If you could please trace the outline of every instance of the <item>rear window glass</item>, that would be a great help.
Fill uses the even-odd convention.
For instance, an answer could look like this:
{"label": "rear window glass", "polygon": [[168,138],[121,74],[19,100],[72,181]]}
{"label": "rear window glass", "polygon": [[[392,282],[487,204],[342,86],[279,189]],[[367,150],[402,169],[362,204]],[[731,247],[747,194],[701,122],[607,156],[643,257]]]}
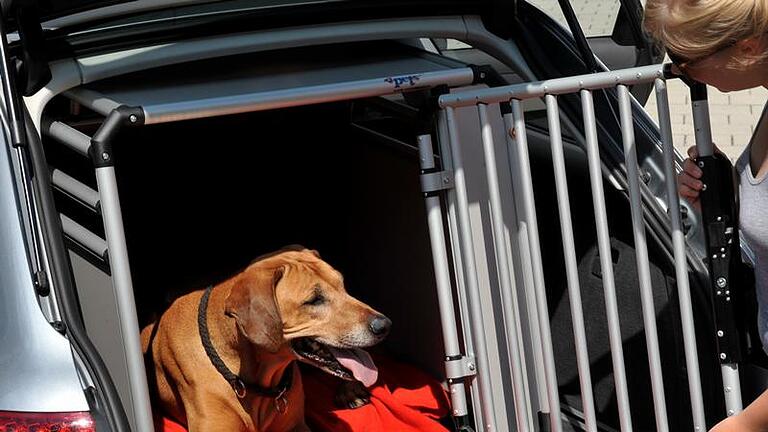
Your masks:
{"label": "rear window glass", "polygon": [[[619,12],[620,4],[619,0],[570,0],[572,6],[583,31],[586,37],[592,37],[607,36],[611,35]],[[530,3],[549,15],[564,27],[568,28],[567,24],[561,9],[557,0],[526,0]]]}

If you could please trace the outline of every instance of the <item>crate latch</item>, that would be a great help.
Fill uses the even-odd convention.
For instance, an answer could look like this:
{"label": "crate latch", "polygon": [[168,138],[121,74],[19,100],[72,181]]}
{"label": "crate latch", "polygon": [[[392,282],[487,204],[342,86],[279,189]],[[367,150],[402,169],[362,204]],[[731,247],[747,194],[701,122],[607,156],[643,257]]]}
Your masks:
{"label": "crate latch", "polygon": [[477,365],[474,356],[458,356],[447,358],[445,362],[446,373],[449,382],[461,380],[467,377],[471,377],[476,375]]}
{"label": "crate latch", "polygon": [[429,172],[420,175],[422,192],[427,193],[435,192],[443,190],[452,189],[454,186],[454,180],[453,171],[447,170],[443,170],[445,171]]}

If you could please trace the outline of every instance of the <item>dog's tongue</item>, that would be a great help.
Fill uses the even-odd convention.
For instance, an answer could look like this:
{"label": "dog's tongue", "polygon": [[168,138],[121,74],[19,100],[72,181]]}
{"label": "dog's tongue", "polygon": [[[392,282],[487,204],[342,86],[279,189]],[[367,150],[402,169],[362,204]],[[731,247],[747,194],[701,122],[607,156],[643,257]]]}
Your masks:
{"label": "dog's tongue", "polygon": [[361,382],[367,387],[372,386],[376,381],[378,377],[378,371],[370,355],[364,350],[355,348],[347,349],[340,349],[328,346],[329,349],[340,364],[351,371],[356,379]]}

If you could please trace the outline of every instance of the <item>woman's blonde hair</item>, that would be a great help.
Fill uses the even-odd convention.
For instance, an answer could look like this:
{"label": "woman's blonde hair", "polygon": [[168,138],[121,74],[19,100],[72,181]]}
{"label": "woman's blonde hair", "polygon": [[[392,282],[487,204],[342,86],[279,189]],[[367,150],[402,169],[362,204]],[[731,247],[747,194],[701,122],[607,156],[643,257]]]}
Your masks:
{"label": "woman's blonde hair", "polygon": [[[693,60],[702,58],[741,40],[764,35],[768,30],[768,0],[646,0],[644,26],[653,38],[666,49],[683,58]],[[765,58],[768,53],[760,53],[746,58],[737,58],[730,66],[736,67],[748,65]]]}

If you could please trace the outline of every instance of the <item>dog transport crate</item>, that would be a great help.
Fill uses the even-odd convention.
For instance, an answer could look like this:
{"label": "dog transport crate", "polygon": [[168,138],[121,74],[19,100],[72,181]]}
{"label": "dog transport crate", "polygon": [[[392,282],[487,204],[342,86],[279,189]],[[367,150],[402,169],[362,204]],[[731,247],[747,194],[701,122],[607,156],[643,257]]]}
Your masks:
{"label": "dog transport crate", "polygon": [[[456,209],[462,249],[471,249],[472,238],[466,230],[469,224],[463,180],[459,174],[463,169],[460,153],[454,149],[460,141],[454,109],[466,106],[476,106],[482,130],[482,141],[496,239],[505,238],[502,210],[498,188],[499,178],[491,161],[496,159],[488,112],[488,104],[508,104],[504,117],[512,170],[522,221],[526,224],[532,276],[547,397],[551,430],[562,431],[559,397],[541,253],[528,150],[525,117],[520,101],[544,97],[554,166],[573,327],[586,430],[597,430],[589,361],[574,243],[568,185],[564,164],[558,97],[578,92],[581,102],[600,259],[621,431],[633,430],[612,261],[592,91],[614,87],[617,93],[637,264],[653,397],[656,430],[669,431],[668,417],[656,325],[657,315],[653,299],[643,211],[643,199],[634,132],[632,100],[627,86],[654,81],[658,104],[667,194],[667,208],[671,223],[684,346],[694,430],[706,429],[686,256],[679,200],[677,194],[674,153],[665,78],[674,77],[667,65],[630,69],[444,95],[439,102],[445,114],[456,181]],[[730,271],[734,254],[739,255],[733,199],[734,193],[730,180],[730,164],[721,162],[726,158],[713,152],[705,85],[686,81],[690,86],[700,168],[706,171],[702,199],[710,271],[719,355],[727,415],[733,415],[742,409],[738,362],[741,356],[730,291]],[[523,364],[522,345],[517,329],[519,313],[506,262],[510,253],[508,243],[497,240],[495,244],[503,294],[509,298],[505,302],[509,343],[513,356],[510,362],[513,373],[517,424],[534,425],[526,399],[525,377],[519,365]],[[471,278],[473,264],[469,262],[468,294],[476,296],[477,282]],[[482,312],[477,310],[472,326],[483,328]],[[492,397],[481,392],[485,409]]]}
{"label": "dog transport crate", "polygon": [[[558,99],[577,93],[583,108],[583,141],[580,126],[564,121],[569,134],[585,144],[598,244],[619,425],[622,432],[633,429],[615,284],[603,178],[616,178],[602,170],[592,93],[611,88],[617,92],[627,170],[626,175],[649,368],[656,430],[669,430],[663,372],[643,212],[653,203],[641,181],[635,148],[630,84],[654,82],[658,99],[668,211],[674,245],[674,265],[693,430],[706,429],[686,252],[675,185],[675,163],[662,65],[499,87],[493,69],[472,66],[397,44],[350,44],[344,50],[320,47],[197,62],[88,82],[69,90],[48,104],[40,125],[61,210],[62,227],[69,246],[88,332],[106,359],[136,430],[152,430],[152,419],[138,329],[143,296],[175,278],[146,272],[135,285],[136,266],[172,271],[181,285],[201,282],[196,267],[233,257],[226,249],[212,247],[191,253],[172,245],[181,240],[186,247],[219,245],[217,239],[205,238],[205,225],[195,225],[186,239],[159,229],[144,233],[144,243],[125,235],[150,226],[147,219],[170,226],[225,211],[229,215],[216,220],[221,231],[246,222],[245,214],[260,209],[280,216],[254,215],[255,220],[279,224],[259,232],[266,240],[244,233],[243,240],[278,246],[300,238],[305,224],[320,231],[358,223],[344,241],[362,245],[359,234],[391,238],[402,243],[424,241],[432,262],[421,261],[415,256],[358,256],[348,271],[385,275],[392,270],[373,263],[391,260],[404,266],[428,265],[433,292],[425,295],[423,286],[392,287],[391,294],[366,293],[393,307],[381,310],[392,317],[395,328],[410,320],[442,336],[442,346],[409,347],[441,360],[457,427],[462,430],[563,430],[564,424],[589,431],[608,430],[595,413],[588,347],[590,342],[580,298],[579,273],[571,214],[574,204],[570,199]],[[541,231],[560,229],[582,404],[569,417],[558,387],[553,342],[540,237]],[[718,250],[712,258],[718,325],[725,402],[730,413],[741,409],[737,359],[726,312],[730,313],[727,267],[716,267],[717,260],[731,260],[734,220],[711,210],[710,246]],[[539,226],[523,104],[544,98],[556,181],[559,228]],[[402,295],[434,303],[440,321],[392,316],[399,308],[412,314]],[[418,160],[418,166],[404,164],[402,169],[389,168],[381,161],[401,158],[358,148],[361,137]],[[694,103],[700,154],[711,155],[705,97]],[[335,147],[333,136],[348,130],[330,120],[334,116],[350,117],[353,145]],[[180,129],[209,141],[191,159],[179,137]],[[355,199],[368,200],[364,210],[340,222],[333,210]],[[398,219],[409,236],[354,219],[362,214],[386,226],[386,219]],[[166,215],[168,203],[193,204],[182,214]],[[305,206],[288,202],[300,189],[310,189]],[[260,169],[291,173],[273,181],[259,176]],[[320,246],[337,244],[334,232],[315,238]],[[317,196],[342,187],[350,191],[325,201]],[[257,180],[235,194],[226,191],[249,178]],[[268,156],[246,168],[233,162],[258,161],[254,147]],[[391,189],[417,191],[408,198],[387,191]],[[387,201],[389,208],[370,205],[378,199]],[[209,179],[219,190],[203,192]],[[152,267],[160,260],[180,266]],[[128,257],[133,245],[145,253]],[[231,163],[239,168],[233,173],[221,168]],[[292,138],[303,143],[299,148],[288,145]],[[175,174],[187,164],[183,180]],[[412,211],[416,196],[420,212]],[[386,178],[376,189],[376,177]]]}

